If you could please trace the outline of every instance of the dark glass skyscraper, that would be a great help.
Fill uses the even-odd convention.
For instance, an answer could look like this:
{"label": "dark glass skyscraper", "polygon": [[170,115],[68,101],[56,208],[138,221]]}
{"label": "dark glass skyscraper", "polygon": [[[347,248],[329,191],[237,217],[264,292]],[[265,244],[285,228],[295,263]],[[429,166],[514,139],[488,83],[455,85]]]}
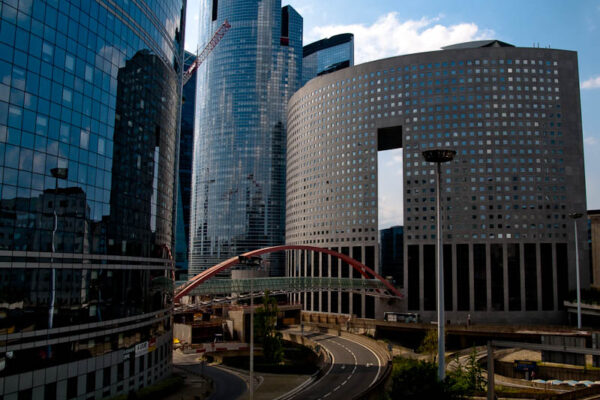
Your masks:
{"label": "dark glass skyscraper", "polygon": [[[285,173],[286,113],[288,99],[300,87],[302,59],[302,18],[291,6],[281,7],[281,0],[206,0],[201,3],[199,43],[206,43],[226,18],[231,25],[231,29],[197,71],[196,127],[192,189],[190,260],[190,274],[197,273],[223,260],[249,250],[283,243],[285,218]],[[283,274],[283,266],[280,258],[269,259],[271,274]]]}
{"label": "dark glass skyscraper", "polygon": [[86,0],[1,1],[0,5],[0,263],[0,398],[103,398],[136,390],[171,373],[171,324],[173,219],[174,193],[180,102],[184,1],[168,0],[150,4],[138,1],[106,2]]}
{"label": "dark glass skyscraper", "polygon": [[[183,96],[181,116],[180,148],[179,153],[179,170],[176,236],[176,249],[175,253],[176,265],[176,280],[183,280],[187,279],[188,266],[190,209],[193,148],[194,124],[194,118],[196,91],[196,81],[195,76],[183,86]],[[195,55],[185,51],[185,71],[189,68],[195,59]]]}
{"label": "dark glass skyscraper", "polygon": [[392,227],[380,230],[380,256],[381,274],[386,278],[391,277],[395,284],[403,288],[403,260],[404,248],[403,243],[404,233],[403,226],[392,226]]}
{"label": "dark glass skyscraper", "polygon": [[302,86],[311,79],[315,77],[336,71],[354,65],[354,35],[350,33],[340,34],[311,43],[303,47],[303,61]]}

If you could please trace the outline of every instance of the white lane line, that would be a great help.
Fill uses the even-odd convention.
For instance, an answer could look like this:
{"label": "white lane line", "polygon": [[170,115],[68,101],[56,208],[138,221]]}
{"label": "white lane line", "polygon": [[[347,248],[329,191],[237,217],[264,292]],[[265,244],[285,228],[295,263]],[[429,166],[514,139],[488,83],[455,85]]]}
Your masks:
{"label": "white lane line", "polygon": [[372,350],[368,347],[361,343],[355,342],[347,338],[343,338],[355,344],[359,345],[363,347],[372,353],[375,357],[377,359],[378,367],[377,373],[375,377],[371,383],[368,387],[371,387],[377,380],[381,372],[381,368],[382,364],[380,359],[378,355]]}
{"label": "white lane line", "polygon": [[[343,381],[340,385],[336,386],[333,390],[329,392],[325,395],[320,398],[323,399],[327,397],[334,392],[338,390],[342,386],[346,384],[354,374],[357,368],[357,358],[356,356],[349,348],[338,342],[333,340],[329,340],[330,343],[333,343],[341,347],[342,347],[351,354],[354,359],[354,366],[352,371],[345,381]],[[325,346],[323,346],[330,354],[332,358],[332,360],[334,360],[332,352],[328,350]],[[342,364],[340,369],[345,370],[345,366],[346,365]],[[333,366],[333,361],[332,363],[332,368]]]}

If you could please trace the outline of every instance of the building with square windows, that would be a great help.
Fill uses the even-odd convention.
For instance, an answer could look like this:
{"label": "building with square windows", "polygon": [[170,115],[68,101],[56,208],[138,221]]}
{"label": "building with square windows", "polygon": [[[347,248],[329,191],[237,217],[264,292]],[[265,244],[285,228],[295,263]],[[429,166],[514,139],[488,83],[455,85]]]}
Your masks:
{"label": "building with square windows", "polygon": [[[586,210],[585,185],[577,52],[544,48],[520,48],[495,39],[448,46],[442,50],[394,57],[361,64],[313,79],[293,95],[289,103],[288,124],[286,243],[323,246],[345,253],[373,268],[378,266],[377,215],[377,151],[403,147],[404,205],[404,247],[403,307],[427,320],[436,320],[435,244],[436,240],[435,166],[423,160],[422,150],[448,147],[457,151],[454,161],[442,165],[442,211],[446,316],[454,322],[465,322],[469,313],[473,321],[500,322],[562,322],[565,318],[563,302],[575,287],[575,248],[573,222],[567,215]],[[309,310],[381,317],[368,297],[343,293],[323,292],[293,295]],[[338,262],[298,252],[288,258],[287,275],[350,276],[350,268]],[[585,225],[579,224],[579,246],[581,265],[587,265]],[[582,286],[589,286],[589,271],[582,267]]]}

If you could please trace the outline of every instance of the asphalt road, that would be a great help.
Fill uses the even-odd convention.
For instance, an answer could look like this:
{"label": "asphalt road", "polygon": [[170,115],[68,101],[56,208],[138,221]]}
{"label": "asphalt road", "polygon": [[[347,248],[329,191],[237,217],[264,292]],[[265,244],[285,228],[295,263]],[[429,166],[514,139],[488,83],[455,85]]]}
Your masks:
{"label": "asphalt road", "polygon": [[238,376],[234,374],[219,368],[203,365],[197,361],[199,355],[195,354],[183,354],[178,351],[174,352],[173,361],[175,366],[182,368],[196,374],[201,374],[212,379],[215,385],[215,390],[208,398],[208,400],[234,400],[239,398],[246,392],[247,388],[246,382]]}
{"label": "asphalt road", "polygon": [[328,350],[333,357],[333,364],[321,379],[296,394],[293,398],[299,400],[338,399],[349,400],[354,398],[374,383],[383,371],[383,366],[374,353],[363,345],[338,336],[334,336],[322,333],[305,333],[305,337],[309,338]]}

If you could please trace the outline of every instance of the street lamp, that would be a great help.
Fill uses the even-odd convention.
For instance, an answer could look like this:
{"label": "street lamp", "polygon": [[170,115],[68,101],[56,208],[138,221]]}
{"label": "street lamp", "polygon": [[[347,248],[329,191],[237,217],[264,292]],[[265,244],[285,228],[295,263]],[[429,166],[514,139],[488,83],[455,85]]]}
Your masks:
{"label": "street lamp", "polygon": [[[253,400],[254,384],[254,299],[254,276],[250,276],[250,349],[249,372],[249,399]],[[253,274],[255,270],[253,267],[259,268],[262,265],[262,261],[261,257],[238,256],[238,260],[241,264],[250,266],[250,270]]]}
{"label": "street lamp", "polygon": [[577,219],[581,218],[584,214],[575,212],[569,214],[569,217],[573,219],[574,223],[574,230],[575,250],[576,272],[576,281],[577,303],[577,326],[580,330],[582,326],[581,319],[581,296],[580,279],[579,258],[578,247],[577,224]]}
{"label": "street lamp", "polygon": [[[53,327],[53,320],[56,292],[56,271],[54,267],[55,237],[58,223],[57,219],[56,204],[58,196],[58,179],[66,180],[68,177],[68,168],[52,168],[50,172],[55,179],[55,194],[53,204],[53,212],[54,222],[53,226],[51,248],[52,252],[51,259],[51,274],[50,303],[48,319],[48,333]],[[48,344],[48,359],[51,355],[51,346]]]}
{"label": "street lamp", "polygon": [[444,149],[435,149],[421,152],[427,162],[433,162],[437,164],[436,172],[437,186],[437,202],[436,206],[437,210],[437,289],[438,304],[437,306],[438,328],[438,377],[441,382],[445,376],[445,354],[444,331],[444,286],[443,263],[442,231],[441,210],[441,163],[452,161],[456,154],[456,150]]}

